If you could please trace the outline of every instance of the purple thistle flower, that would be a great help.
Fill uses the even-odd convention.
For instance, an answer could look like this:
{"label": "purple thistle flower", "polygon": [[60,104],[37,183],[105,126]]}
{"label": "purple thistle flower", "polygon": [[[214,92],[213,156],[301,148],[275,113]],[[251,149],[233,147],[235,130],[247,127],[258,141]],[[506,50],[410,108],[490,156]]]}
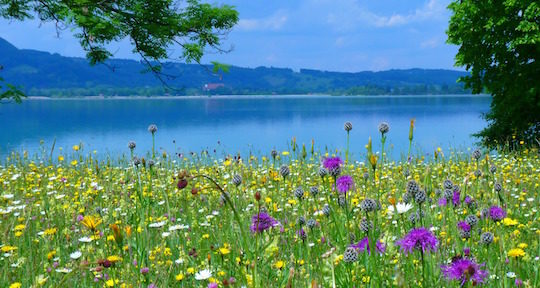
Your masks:
{"label": "purple thistle flower", "polygon": [[453,205],[457,207],[458,205],[459,207],[460,201],[460,192],[458,191],[454,191],[453,195],[452,200]]}
{"label": "purple thistle flower", "polygon": [[445,198],[440,198],[438,202],[438,205],[441,207],[445,207],[447,204],[447,199]]}
{"label": "purple thistle flower", "polygon": [[456,280],[460,281],[460,285],[464,286],[467,281],[472,281],[473,285],[476,285],[484,282],[484,280],[488,275],[488,271],[479,269],[485,264],[476,264],[473,260],[460,258],[454,261],[449,265],[440,266],[444,276],[449,280]]}
{"label": "purple thistle flower", "polygon": [[144,267],[140,269],[140,273],[143,274],[143,275],[148,273],[149,272],[149,268],[148,267]]}
{"label": "purple thistle flower", "polygon": [[471,226],[466,222],[464,221],[460,221],[457,225],[459,229],[463,230],[461,231],[469,232],[471,230]]}
{"label": "purple thistle flower", "polygon": [[396,246],[397,245],[401,247],[402,252],[406,253],[412,253],[414,249],[418,249],[425,253],[431,251],[436,251],[438,242],[437,238],[428,230],[422,227],[415,229],[413,229],[406,235],[401,239],[396,242]]}
{"label": "purple thistle flower", "polygon": [[212,283],[214,282],[210,283],[207,285],[207,288],[218,288],[218,284],[216,283]]}
{"label": "purple thistle flower", "polygon": [[500,221],[506,217],[506,212],[503,208],[496,206],[491,206],[489,210],[489,215],[491,219],[497,222]]}
{"label": "purple thistle flower", "polygon": [[342,193],[346,193],[352,189],[354,188],[354,181],[352,177],[348,175],[344,175],[337,178],[337,184],[336,182],[337,190]]}
{"label": "purple thistle flower", "polygon": [[516,277],[515,284],[517,287],[522,287],[523,285],[523,281],[521,279],[517,278]]}
{"label": "purple thistle flower", "polygon": [[473,202],[473,200],[470,196],[466,196],[464,200],[465,204],[469,205],[469,204]]}
{"label": "purple thistle flower", "polygon": [[339,169],[341,164],[343,164],[343,161],[338,157],[328,157],[323,160],[323,166],[329,171],[336,170],[334,169]]}
{"label": "purple thistle flower", "polygon": [[262,232],[272,227],[276,226],[280,223],[279,222],[264,212],[260,212],[252,217],[252,224],[250,227],[250,229],[253,233]]}
{"label": "purple thistle flower", "polygon": [[[367,236],[360,241],[358,243],[349,245],[349,247],[354,248],[359,252],[364,252],[366,249],[369,255],[370,254],[369,239]],[[381,254],[385,252],[386,248],[385,244],[383,243],[379,240],[376,244],[376,250]]]}

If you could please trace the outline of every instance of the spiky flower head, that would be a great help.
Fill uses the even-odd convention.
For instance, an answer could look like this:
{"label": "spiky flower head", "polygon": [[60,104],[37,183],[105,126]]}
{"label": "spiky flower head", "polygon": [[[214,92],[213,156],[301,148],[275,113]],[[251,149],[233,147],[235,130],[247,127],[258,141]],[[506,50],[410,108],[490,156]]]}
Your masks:
{"label": "spiky flower head", "polygon": [[294,191],[294,196],[298,198],[299,199],[303,199],[304,193],[303,188],[301,187],[297,187]]}
{"label": "spiky flower head", "polygon": [[468,215],[465,219],[465,222],[471,226],[475,226],[478,222],[478,217],[476,215],[470,214],[472,215]]}
{"label": "spiky flower head", "polygon": [[420,250],[424,253],[431,251],[436,251],[438,245],[438,241],[431,231],[425,228],[421,227],[419,228],[413,229],[406,235],[395,243],[398,247],[399,245],[403,253],[412,253],[414,249]]}
{"label": "spiky flower head", "polygon": [[320,167],[318,171],[318,175],[322,178],[324,178],[327,174],[328,176],[328,170],[324,167]]}
{"label": "spiky flower head", "polygon": [[148,126],[148,131],[153,134],[155,134],[156,133],[158,129],[156,125],[154,124],[152,124]]}
{"label": "spiky flower head", "polygon": [[250,230],[254,233],[259,233],[269,229],[279,224],[279,222],[265,212],[260,212],[252,217],[252,223],[250,227]]}
{"label": "spiky flower head", "polygon": [[489,170],[491,170],[489,171],[493,174],[496,173],[497,169],[498,168],[494,165],[491,165]]}
{"label": "spiky flower head", "polygon": [[416,203],[421,204],[425,202],[427,198],[426,192],[423,190],[418,190],[418,191],[414,196],[414,200],[415,198]]}
{"label": "spiky flower head", "polygon": [[[353,248],[357,250],[357,252],[362,252],[367,251],[369,255],[370,253],[369,238],[365,237],[357,243],[355,244],[351,244],[349,247]],[[381,254],[385,252],[386,248],[386,247],[379,239],[376,243],[376,250]]]}
{"label": "spiky flower head", "polygon": [[358,259],[358,253],[356,249],[352,247],[347,247],[343,255],[343,261],[346,263],[352,263],[357,261]]}
{"label": "spiky flower head", "polygon": [[288,166],[286,165],[282,165],[284,166],[281,166],[279,171],[281,176],[284,178],[288,176],[290,174],[290,170]]}
{"label": "spiky flower head", "polygon": [[239,186],[242,182],[242,180],[243,180],[241,175],[236,174],[236,176],[235,174],[232,180],[232,182],[235,186]]}
{"label": "spiky flower head", "polygon": [[501,183],[498,182],[494,184],[494,188],[495,192],[499,192],[502,191],[502,187]]}
{"label": "spiky flower head", "polygon": [[506,217],[506,211],[502,208],[497,206],[493,206],[489,208],[489,215],[491,219],[497,222],[500,221]]}
{"label": "spiky flower head", "polygon": [[373,224],[365,218],[363,218],[360,222],[359,226],[361,231],[367,233],[373,228]]}
{"label": "spiky flower head", "polygon": [[310,189],[310,194],[315,197],[319,192],[319,188],[316,186],[312,186]]}
{"label": "spiky flower head", "polygon": [[132,150],[136,148],[136,143],[133,141],[129,141],[128,143],[128,147],[131,151]]}
{"label": "spiky flower head", "polygon": [[453,188],[453,184],[451,180],[447,179],[443,182],[444,189],[451,189]]}
{"label": "spiky flower head", "polygon": [[473,152],[472,156],[475,160],[479,160],[482,155],[482,153],[477,149]]}
{"label": "spiky flower head", "polygon": [[322,209],[322,211],[325,216],[329,216],[331,212],[330,206],[327,204],[325,204]]}
{"label": "spiky flower head", "polygon": [[384,122],[381,122],[378,127],[379,132],[384,135],[385,134],[389,131],[390,127],[389,127],[388,123]]}
{"label": "spiky flower head", "polygon": [[465,287],[467,282],[471,281],[473,287],[474,286],[483,283],[488,276],[488,272],[480,269],[485,265],[483,264],[478,264],[471,259],[463,258],[458,258],[449,265],[443,265],[441,268],[443,274],[446,279],[451,280],[455,280],[459,281],[461,287]]}
{"label": "spiky flower head", "polygon": [[346,207],[347,202],[346,199],[345,195],[341,194],[338,197],[338,205],[341,207]]}
{"label": "spiky flower head", "polygon": [[482,244],[487,245],[491,244],[493,242],[494,238],[494,237],[493,233],[489,232],[485,232],[480,235],[481,242]]}
{"label": "spiky flower head", "polygon": [[375,200],[368,198],[367,198],[363,200],[360,205],[361,209],[365,212],[369,212],[374,211],[377,207],[377,203]]}
{"label": "spiky flower head", "polygon": [[353,178],[349,175],[343,175],[338,178],[337,179],[336,183],[337,189],[340,193],[346,193],[351,190],[354,189],[354,182]]}
{"label": "spiky flower head", "polygon": [[481,170],[477,169],[478,170],[475,170],[474,174],[476,178],[478,178],[482,176],[482,174]]}
{"label": "spiky flower head", "polygon": [[271,152],[271,156],[275,161],[276,156],[277,158],[278,152],[276,150],[272,150]]}
{"label": "spiky flower head", "polygon": [[306,226],[311,229],[315,228],[316,224],[317,226],[317,221],[314,219],[310,219],[306,222]]}
{"label": "spiky flower head", "polygon": [[351,122],[345,122],[344,126],[344,130],[348,132],[352,130],[353,127]]}
{"label": "spiky flower head", "polygon": [[407,184],[406,188],[406,192],[412,196],[414,197],[419,190],[419,186],[416,181],[412,180],[410,180]]}
{"label": "spiky flower head", "polygon": [[305,225],[306,224],[306,220],[305,220],[304,216],[300,216],[297,220],[297,224],[301,227]]}
{"label": "spiky flower head", "polygon": [[296,233],[299,238],[303,241],[305,241],[307,239],[307,235],[303,228],[301,228],[296,232],[298,233]]}
{"label": "spiky flower head", "polygon": [[331,176],[336,177],[341,173],[341,166],[344,162],[338,157],[328,157],[323,160],[323,167],[326,168]]}

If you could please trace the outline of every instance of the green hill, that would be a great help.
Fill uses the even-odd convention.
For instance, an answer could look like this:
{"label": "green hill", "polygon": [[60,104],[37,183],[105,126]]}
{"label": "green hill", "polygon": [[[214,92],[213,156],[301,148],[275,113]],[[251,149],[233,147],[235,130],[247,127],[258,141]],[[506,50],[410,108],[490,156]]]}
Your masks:
{"label": "green hill", "polygon": [[[4,67],[0,74],[7,82],[20,86],[27,95],[52,96],[127,95],[161,95],[250,94],[300,94],[321,93],[343,95],[418,94],[461,94],[468,93],[456,80],[467,73],[458,71],[437,69],[414,69],[373,72],[368,71],[355,73],[333,72],[304,69],[295,72],[291,69],[267,67],[247,68],[231,66],[229,72],[216,75],[210,72],[211,66],[166,62],[163,71],[165,75],[174,75],[166,80],[167,84],[175,89],[168,89],[151,73],[144,73],[145,66],[136,60],[111,59],[103,65],[90,66],[85,58],[66,57],[52,53],[17,48],[0,37],[0,65]],[[208,89],[203,88],[209,83]]]}

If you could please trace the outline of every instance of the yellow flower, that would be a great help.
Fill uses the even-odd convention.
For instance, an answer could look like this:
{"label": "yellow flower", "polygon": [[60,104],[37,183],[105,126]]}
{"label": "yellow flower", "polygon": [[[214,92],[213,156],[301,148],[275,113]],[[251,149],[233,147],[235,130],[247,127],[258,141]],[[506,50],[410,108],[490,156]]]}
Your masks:
{"label": "yellow flower", "polygon": [[515,220],[507,217],[503,219],[503,224],[506,226],[513,226],[519,224],[518,221]]}
{"label": "yellow flower", "polygon": [[56,250],[54,250],[50,251],[47,255],[47,259],[50,260],[56,255]]}
{"label": "yellow flower", "polygon": [[274,262],[274,267],[277,269],[282,269],[285,263],[283,262],[285,261],[280,260],[278,261],[275,263]]}
{"label": "yellow flower", "polygon": [[195,272],[195,269],[193,267],[189,267],[187,270],[187,273],[192,274],[196,273]]}
{"label": "yellow flower", "polygon": [[80,149],[79,145],[75,145],[71,148],[75,151],[79,151]]}
{"label": "yellow flower", "polygon": [[230,250],[228,248],[222,247],[223,248],[219,248],[219,253],[223,255],[226,255],[230,253]]}
{"label": "yellow flower", "polygon": [[525,243],[521,243],[517,246],[522,249],[526,249],[528,246],[529,245]]}
{"label": "yellow flower", "polygon": [[64,161],[64,157],[62,156],[58,156],[58,161],[60,162]]}
{"label": "yellow flower", "polygon": [[13,283],[8,287],[11,288],[19,288],[23,285],[19,282],[15,282]]}
{"label": "yellow flower", "polygon": [[508,251],[508,256],[511,257],[522,257],[526,255],[524,251],[520,248],[515,248]]}
{"label": "yellow flower", "polygon": [[103,221],[100,218],[92,216],[84,216],[83,221],[82,219],[81,224],[93,231],[96,230],[97,226]]}
{"label": "yellow flower", "polygon": [[288,151],[284,151],[283,150],[282,155],[287,156],[290,154]]}
{"label": "yellow flower", "polygon": [[73,160],[72,162],[71,160],[71,165],[76,166],[78,162],[77,160]]}
{"label": "yellow flower", "polygon": [[209,234],[205,234],[201,237],[204,239],[208,239],[210,237]]}
{"label": "yellow flower", "polygon": [[7,253],[18,249],[18,248],[14,246],[10,246],[8,245],[6,246],[2,246],[0,249],[2,252]]}
{"label": "yellow flower", "polygon": [[175,277],[176,281],[182,281],[185,277],[185,275],[181,273],[179,275],[178,273]]}
{"label": "yellow flower", "polygon": [[18,224],[20,225],[16,225],[14,229],[14,231],[20,231],[25,229],[25,225],[23,224]]}
{"label": "yellow flower", "polygon": [[48,236],[52,236],[52,235],[56,234],[57,230],[57,228],[49,228],[44,231],[44,235]]}
{"label": "yellow flower", "polygon": [[113,256],[109,256],[108,255],[107,260],[113,263],[121,261],[123,259],[120,256],[116,255],[111,255]]}
{"label": "yellow flower", "polygon": [[105,283],[107,287],[113,287],[114,285],[114,280],[112,279],[110,279],[105,282]]}

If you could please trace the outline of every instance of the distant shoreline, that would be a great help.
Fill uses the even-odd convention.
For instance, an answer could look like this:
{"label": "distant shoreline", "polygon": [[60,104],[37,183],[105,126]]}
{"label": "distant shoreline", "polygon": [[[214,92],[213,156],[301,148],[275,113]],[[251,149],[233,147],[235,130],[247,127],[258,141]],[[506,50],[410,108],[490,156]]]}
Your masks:
{"label": "distant shoreline", "polygon": [[322,97],[331,98],[335,97],[340,98],[352,98],[356,97],[367,98],[378,98],[382,97],[391,98],[421,98],[432,97],[436,98],[451,97],[489,97],[492,95],[486,94],[432,94],[410,95],[341,95],[319,94],[286,94],[284,95],[213,95],[209,96],[207,95],[185,96],[81,96],[59,97],[37,96],[29,96],[24,100],[48,100],[52,101],[59,100],[174,100],[197,99],[219,98],[224,99],[245,99],[268,98],[317,98]]}

